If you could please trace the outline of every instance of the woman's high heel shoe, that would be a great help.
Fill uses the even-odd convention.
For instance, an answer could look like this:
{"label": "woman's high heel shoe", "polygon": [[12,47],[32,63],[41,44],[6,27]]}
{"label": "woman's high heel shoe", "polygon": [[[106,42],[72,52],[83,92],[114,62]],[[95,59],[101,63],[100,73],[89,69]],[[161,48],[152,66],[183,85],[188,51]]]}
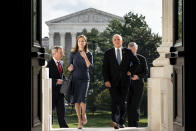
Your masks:
{"label": "woman's high heel shoe", "polygon": [[85,125],[87,124],[87,120],[86,113],[83,117],[83,121],[82,124]]}
{"label": "woman's high heel shoe", "polygon": [[82,129],[82,122],[81,119],[78,123],[78,129]]}

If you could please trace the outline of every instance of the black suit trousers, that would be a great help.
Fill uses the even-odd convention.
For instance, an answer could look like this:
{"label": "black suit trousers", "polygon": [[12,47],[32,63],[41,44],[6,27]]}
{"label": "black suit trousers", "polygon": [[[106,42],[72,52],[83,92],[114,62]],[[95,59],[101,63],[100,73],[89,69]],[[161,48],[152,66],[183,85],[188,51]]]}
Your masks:
{"label": "black suit trousers", "polygon": [[119,85],[115,87],[112,87],[109,89],[111,97],[112,103],[111,107],[112,111],[112,121],[113,121],[119,124],[123,125],[125,122],[126,110],[126,106],[125,104],[128,92],[128,87],[122,87],[121,83],[119,83]]}
{"label": "black suit trousers", "polygon": [[[65,109],[64,102],[64,98],[63,94],[57,93],[59,94],[55,94],[55,96],[53,93],[52,100],[52,109],[54,110],[56,108],[57,115],[58,121],[60,128],[64,128],[68,127],[67,123],[65,119]],[[56,87],[59,88],[61,87]]]}
{"label": "black suit trousers", "polygon": [[129,90],[128,97],[127,108],[128,122],[128,126],[131,127],[138,127],[139,120],[140,114],[140,106],[141,104],[144,91],[144,84],[143,80],[135,80],[133,81],[132,79],[131,84]]}

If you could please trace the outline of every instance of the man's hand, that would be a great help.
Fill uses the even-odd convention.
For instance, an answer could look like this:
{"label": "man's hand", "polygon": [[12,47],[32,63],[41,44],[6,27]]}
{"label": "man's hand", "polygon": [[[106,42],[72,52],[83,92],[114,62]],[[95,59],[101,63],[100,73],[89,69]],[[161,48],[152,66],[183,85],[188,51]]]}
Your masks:
{"label": "man's hand", "polygon": [[139,78],[139,76],[138,75],[135,75],[130,79],[134,80],[138,80]]}
{"label": "man's hand", "polygon": [[131,72],[128,71],[127,74],[129,77],[131,74]]}
{"label": "man's hand", "polygon": [[58,79],[56,84],[60,85],[64,82],[62,81],[64,80]]}
{"label": "man's hand", "polygon": [[105,84],[106,87],[111,88],[111,83],[108,81],[106,81]]}

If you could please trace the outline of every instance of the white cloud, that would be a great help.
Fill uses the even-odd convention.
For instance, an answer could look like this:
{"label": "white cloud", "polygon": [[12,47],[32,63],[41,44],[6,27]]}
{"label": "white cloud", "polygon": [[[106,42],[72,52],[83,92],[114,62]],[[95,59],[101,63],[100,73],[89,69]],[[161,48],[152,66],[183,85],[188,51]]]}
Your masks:
{"label": "white cloud", "polygon": [[161,21],[162,13],[162,0],[112,0],[43,0],[42,3],[42,11],[43,9],[42,16],[43,16],[42,23],[42,28],[43,26],[42,33],[43,37],[48,35],[48,28],[45,22],[52,19],[67,15],[90,7],[105,11],[106,12],[114,14],[119,16],[123,16],[127,13],[131,11],[135,13],[142,14],[146,19],[147,23],[152,30],[152,32],[157,33],[162,34],[162,25]]}

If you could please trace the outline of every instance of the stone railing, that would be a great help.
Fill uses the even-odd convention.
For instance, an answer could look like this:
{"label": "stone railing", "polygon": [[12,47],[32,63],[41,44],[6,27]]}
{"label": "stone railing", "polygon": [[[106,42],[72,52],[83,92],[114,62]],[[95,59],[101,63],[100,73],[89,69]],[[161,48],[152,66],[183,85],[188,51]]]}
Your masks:
{"label": "stone railing", "polygon": [[165,54],[168,53],[170,48],[173,44],[173,15],[172,17],[173,11],[173,0],[162,0],[162,35],[162,44],[157,49],[160,55],[160,57],[153,61],[153,66],[150,70],[150,74],[151,74],[150,78],[148,80],[148,126],[151,131],[173,131],[173,85],[171,81],[171,75],[173,72],[173,66],[170,65],[169,60],[170,59],[165,58]]}
{"label": "stone railing", "polygon": [[51,127],[52,123],[51,125],[52,108],[52,88],[51,90],[52,84],[51,79],[49,79],[49,69],[45,67],[47,66],[42,66],[42,131],[50,131]]}
{"label": "stone railing", "polygon": [[173,68],[170,66],[166,66],[164,67],[153,67],[151,68],[151,72],[152,72],[150,77],[148,80],[148,127],[149,127],[151,131],[172,131],[172,126],[173,110],[172,105],[173,107],[173,97],[172,99],[173,93],[173,88],[170,76],[166,75],[167,74],[171,74]]}

